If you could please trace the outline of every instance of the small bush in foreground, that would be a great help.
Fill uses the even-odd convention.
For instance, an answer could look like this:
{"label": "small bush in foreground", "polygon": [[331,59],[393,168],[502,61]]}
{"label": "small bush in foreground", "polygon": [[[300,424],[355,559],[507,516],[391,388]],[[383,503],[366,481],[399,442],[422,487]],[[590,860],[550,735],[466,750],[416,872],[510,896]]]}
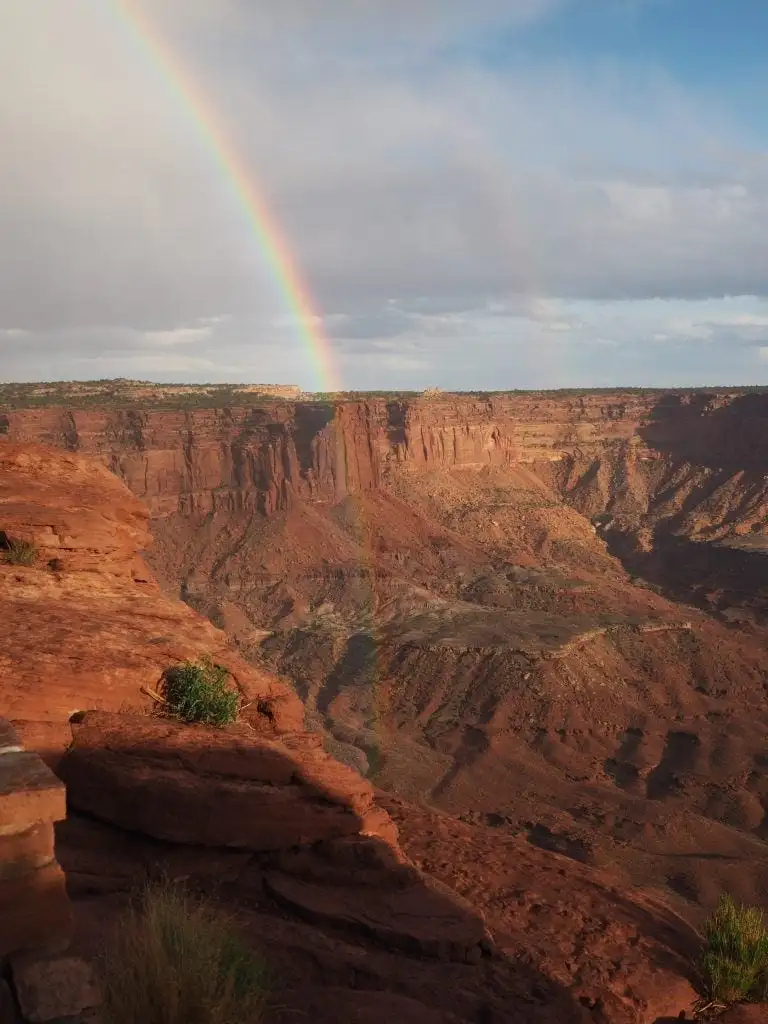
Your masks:
{"label": "small bush in foreground", "polygon": [[265,1017],[269,985],[266,967],[241,941],[230,920],[183,891],[164,884],[154,884],[145,890],[139,905],[126,912],[104,964],[104,1009],[107,1024],[259,1024]]}
{"label": "small bush in foreground", "polygon": [[38,555],[38,548],[34,543],[23,540],[17,540],[9,538],[5,535],[0,535],[0,552],[5,562],[9,564],[26,566],[30,566],[34,564]]}
{"label": "small bush in foreground", "polygon": [[749,999],[763,999],[768,993],[768,936],[762,911],[758,908],[738,905],[728,895],[721,897],[717,908],[704,925],[705,945],[701,966],[709,999],[715,1002],[728,1004]]}
{"label": "small bush in foreground", "polygon": [[234,722],[239,715],[240,694],[229,682],[229,673],[224,667],[215,664],[207,658],[198,662],[186,662],[167,671],[163,682],[163,695],[168,713],[177,717],[188,723],[196,723],[220,727]]}

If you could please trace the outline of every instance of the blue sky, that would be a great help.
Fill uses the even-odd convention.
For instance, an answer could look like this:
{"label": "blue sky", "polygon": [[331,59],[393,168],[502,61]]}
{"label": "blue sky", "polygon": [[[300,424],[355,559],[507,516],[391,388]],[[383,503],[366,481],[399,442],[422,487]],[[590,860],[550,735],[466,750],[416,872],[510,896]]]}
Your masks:
{"label": "blue sky", "polygon": [[588,63],[607,57],[620,61],[641,61],[663,65],[681,81],[690,85],[729,90],[733,81],[756,73],[764,62],[766,34],[768,30],[768,7],[759,0],[648,0],[631,1],[580,0],[561,7],[555,15],[530,25],[524,33],[509,30],[496,35],[498,59],[569,60]]}
{"label": "blue sky", "polygon": [[[327,0],[134,0],[204,97],[263,193],[308,286],[346,388],[451,388],[768,383],[768,75],[763,54],[768,32],[768,3],[750,0]],[[324,387],[257,243],[196,124],[107,3],[0,0],[4,159],[0,175],[0,376],[11,379],[129,376],[163,380],[295,381],[311,389]]]}

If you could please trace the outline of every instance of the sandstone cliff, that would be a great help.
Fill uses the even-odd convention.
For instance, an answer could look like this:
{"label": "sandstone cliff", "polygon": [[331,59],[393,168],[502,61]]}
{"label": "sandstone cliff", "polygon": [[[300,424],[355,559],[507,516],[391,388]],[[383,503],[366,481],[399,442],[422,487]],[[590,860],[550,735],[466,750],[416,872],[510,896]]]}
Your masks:
{"label": "sandstone cliff", "polygon": [[297,499],[318,503],[337,502],[349,494],[377,490],[397,471],[411,472],[527,467],[551,484],[561,496],[589,515],[651,516],[652,524],[673,519],[678,533],[707,539],[761,534],[766,524],[766,502],[760,473],[768,455],[763,427],[768,414],[768,395],[731,393],[618,392],[577,395],[538,394],[475,398],[457,396],[401,401],[275,402],[259,406],[170,411],[136,408],[79,409],[74,406],[0,409],[0,426],[10,440],[48,443],[99,457],[148,504],[153,516],[243,508],[275,513]]}
{"label": "sandstone cliff", "polygon": [[12,440],[50,443],[99,457],[124,478],[134,492],[147,501],[153,514],[245,505],[267,511],[283,508],[293,495],[317,501],[336,501],[351,492],[376,489],[393,464],[409,470],[475,468],[562,460],[575,455],[599,456],[609,445],[638,442],[638,430],[649,421],[659,400],[658,395],[617,395],[572,399],[520,396],[486,400],[448,398],[390,402],[382,400],[329,403],[276,403],[259,407],[208,409],[180,412],[108,408],[91,410],[63,407],[7,410],[3,415],[6,434]]}

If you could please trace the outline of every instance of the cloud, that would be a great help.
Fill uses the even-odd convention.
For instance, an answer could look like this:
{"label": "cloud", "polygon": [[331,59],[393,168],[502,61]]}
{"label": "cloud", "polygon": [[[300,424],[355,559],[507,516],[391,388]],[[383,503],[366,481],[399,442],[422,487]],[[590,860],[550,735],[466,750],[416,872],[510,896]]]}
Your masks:
{"label": "cloud", "polygon": [[518,27],[541,19],[571,0],[478,0],[470,6],[462,0],[363,0],[356,2],[349,0],[285,0],[278,4],[265,0],[223,0],[158,0],[130,0],[133,7],[148,10],[172,30],[181,23],[212,31],[221,39],[236,35],[252,44],[277,43],[287,50],[305,44],[309,39],[313,51],[328,48],[336,54],[339,46],[366,43],[382,50],[382,44],[395,43],[401,50],[404,44],[410,52],[424,50],[465,35],[467,30],[479,32],[489,28]]}
{"label": "cloud", "polygon": [[[644,351],[664,349],[670,375],[686,370],[686,361],[669,354],[675,346],[706,345],[713,373],[725,366],[710,353],[738,348],[753,363],[767,336],[759,299],[768,288],[768,160],[725,102],[690,94],[657,68],[618,64],[490,65],[472,54],[471,39],[555,17],[568,0],[492,0],[350,1],[282,0],[133,0],[214,113],[215,125],[256,182],[339,356],[347,383],[369,385],[381,377],[398,387],[418,378],[451,385],[600,375],[642,373]],[[112,6],[77,0],[0,0],[0,59],[4,83],[0,96],[0,340],[9,373],[39,374],[41,352],[61,374],[184,375],[235,379],[280,374],[319,387],[280,281],[209,135]],[[12,351],[10,331],[27,331],[29,343]],[[735,314],[724,296],[754,296]],[[530,358],[521,351],[528,344],[546,348]]]}
{"label": "cloud", "polygon": [[[144,341],[148,347],[162,348],[182,346],[190,346],[210,341],[212,334],[212,324],[203,324],[196,327],[184,327],[161,331],[148,331],[143,336]],[[216,318],[212,318],[212,322],[216,323]]]}

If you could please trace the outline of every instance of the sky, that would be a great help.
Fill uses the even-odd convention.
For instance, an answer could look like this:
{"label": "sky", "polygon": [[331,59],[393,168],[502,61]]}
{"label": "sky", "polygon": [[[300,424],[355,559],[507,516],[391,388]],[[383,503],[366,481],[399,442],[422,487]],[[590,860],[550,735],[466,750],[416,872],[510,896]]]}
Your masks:
{"label": "sky", "polygon": [[262,196],[310,296],[315,319],[303,325],[326,336],[340,385],[349,389],[475,389],[768,384],[768,2],[759,0],[269,0],[0,0],[0,381],[123,378],[167,381],[296,383],[309,390],[326,390],[331,378],[313,353],[213,146],[164,69],[130,27],[127,10],[142,12],[156,41],[213,113],[216,128]]}

